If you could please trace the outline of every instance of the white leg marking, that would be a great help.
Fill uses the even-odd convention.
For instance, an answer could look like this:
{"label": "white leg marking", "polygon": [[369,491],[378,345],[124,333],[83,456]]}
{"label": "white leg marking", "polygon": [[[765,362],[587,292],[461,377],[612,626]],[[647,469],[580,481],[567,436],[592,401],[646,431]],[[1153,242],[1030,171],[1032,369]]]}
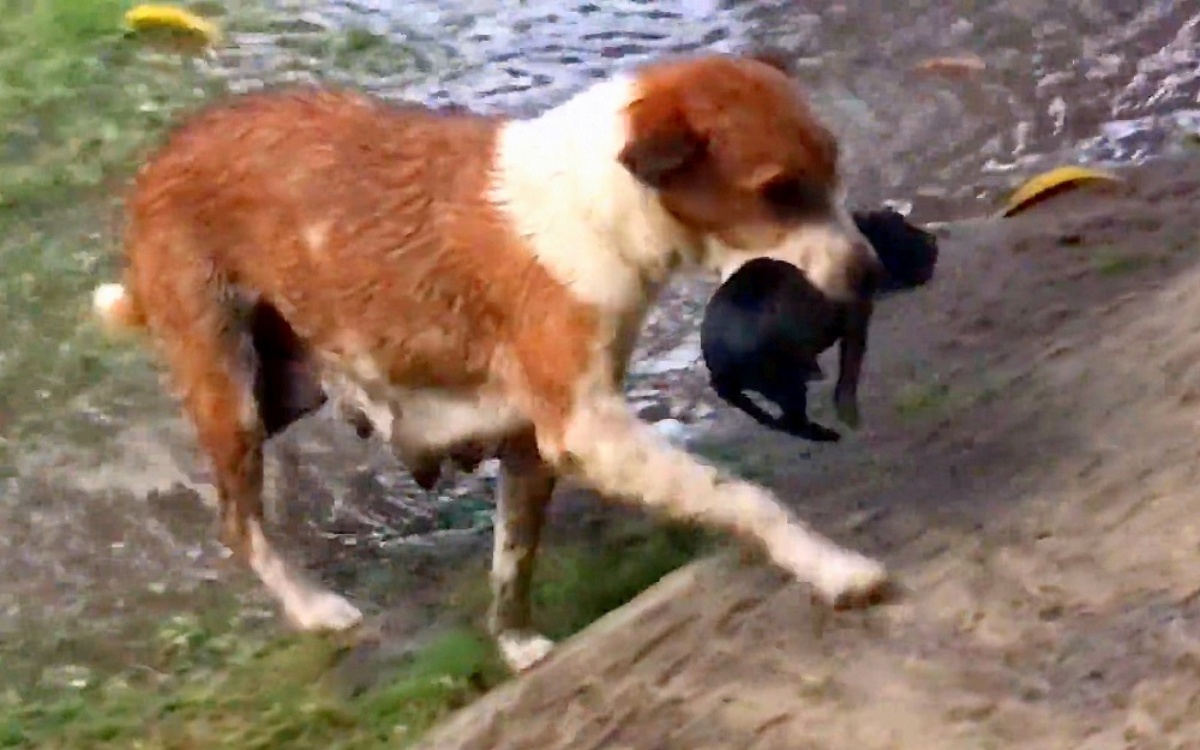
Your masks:
{"label": "white leg marking", "polygon": [[882,591],[889,579],[884,564],[841,546],[816,532],[791,513],[768,490],[746,481],[720,475],[717,469],[703,464],[686,452],[671,445],[648,426],[636,419],[618,397],[602,396],[578,405],[565,435],[565,450],[574,457],[574,469],[599,492],[656,507],[679,519],[688,519],[754,539],[762,544],[773,561],[801,581],[810,584],[827,603],[840,606],[861,604]]}
{"label": "white leg marking", "polygon": [[515,674],[526,671],[542,661],[554,650],[555,642],[535,632],[517,633],[509,631],[496,635],[496,641],[502,657],[507,665]]}
{"label": "white leg marking", "polygon": [[497,500],[491,580],[493,597],[488,623],[504,660],[515,673],[525,671],[546,657],[554,647],[554,642],[532,630],[530,595],[531,581],[547,505],[553,492],[555,476],[537,456],[531,440],[525,450],[510,451],[503,456]]}
{"label": "white leg marking", "polygon": [[268,590],[281,604],[287,617],[300,629],[308,631],[326,630],[333,631],[347,630],[362,622],[362,613],[343,597],[308,580],[290,566],[274,549],[266,538],[258,521],[252,519],[249,523],[250,557],[250,566]]}

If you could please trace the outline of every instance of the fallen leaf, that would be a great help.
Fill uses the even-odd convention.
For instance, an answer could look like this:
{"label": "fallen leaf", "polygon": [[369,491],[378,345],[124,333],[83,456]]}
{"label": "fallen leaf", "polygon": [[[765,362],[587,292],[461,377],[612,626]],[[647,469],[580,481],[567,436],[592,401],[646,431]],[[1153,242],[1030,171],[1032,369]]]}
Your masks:
{"label": "fallen leaf", "polygon": [[928,58],[916,64],[913,69],[919,72],[956,76],[964,76],[980,72],[986,69],[986,62],[980,57],[970,54],[965,54],[958,56],[943,56]]}
{"label": "fallen leaf", "polygon": [[124,19],[127,26],[136,33],[157,32],[168,32],[193,38],[205,46],[214,46],[221,40],[221,33],[216,24],[179,6],[146,4],[133,7],[125,15]]}
{"label": "fallen leaf", "polygon": [[1109,172],[1086,167],[1070,165],[1056,168],[1036,175],[1028,179],[1014,191],[1000,212],[1000,217],[1010,217],[1034,205],[1054,196],[1090,183],[1102,182],[1114,184],[1120,181],[1118,177]]}

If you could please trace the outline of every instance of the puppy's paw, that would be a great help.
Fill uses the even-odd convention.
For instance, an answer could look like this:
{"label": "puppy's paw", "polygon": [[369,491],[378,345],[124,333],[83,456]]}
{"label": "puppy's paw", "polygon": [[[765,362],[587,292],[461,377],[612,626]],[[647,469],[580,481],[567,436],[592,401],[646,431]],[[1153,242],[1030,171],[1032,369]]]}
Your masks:
{"label": "puppy's paw", "polygon": [[783,425],[783,429],[789,434],[795,437],[813,442],[839,442],[842,437],[840,433],[834,430],[813,422],[806,421],[801,423],[788,423]]}
{"label": "puppy's paw", "polygon": [[840,433],[834,430],[815,423],[810,423],[806,437],[809,440],[815,442],[839,442],[842,438]]}
{"label": "puppy's paw", "polygon": [[840,421],[852,429],[858,429],[861,425],[861,417],[856,397],[852,395],[835,391],[834,400],[835,413]]}

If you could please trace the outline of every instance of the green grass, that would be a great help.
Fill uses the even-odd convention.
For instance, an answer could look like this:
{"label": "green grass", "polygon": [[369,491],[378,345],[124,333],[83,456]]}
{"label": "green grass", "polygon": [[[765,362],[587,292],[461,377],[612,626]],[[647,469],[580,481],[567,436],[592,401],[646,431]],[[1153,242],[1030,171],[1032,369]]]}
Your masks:
{"label": "green grass", "polygon": [[1116,276],[1140,270],[1149,264],[1153,258],[1133,252],[1122,251],[1111,248],[1105,248],[1095,252],[1092,258],[1093,269],[1102,276]]}
{"label": "green grass", "polygon": [[902,384],[897,390],[894,400],[894,407],[897,415],[903,418],[914,419],[942,412],[951,402],[951,392],[948,385],[936,379],[926,382],[910,382]]}
{"label": "green grass", "polygon": [[202,747],[253,748],[392,748],[417,735],[453,707],[461,705],[504,675],[487,639],[470,630],[448,631],[430,643],[386,683],[354,699],[340,700],[329,676],[345,649],[333,640],[316,636],[284,638],[265,643],[242,639],[235,633],[215,634],[181,618],[163,627],[160,659],[88,686],[0,700],[0,748],[179,748]]}
{"label": "green grass", "polygon": [[710,539],[698,529],[667,525],[659,527],[628,526],[598,547],[594,546],[568,548],[546,558],[546,573],[534,594],[534,605],[542,630],[552,638],[566,637],[582,629],[605,614],[625,604],[669,573],[694,558],[709,545]]}
{"label": "green grass", "polygon": [[352,26],[336,33],[293,40],[289,45],[317,59],[329,61],[330,65],[343,72],[369,77],[384,76],[394,73],[397,69],[418,65],[419,61],[414,54],[387,37],[375,33],[365,28]]}
{"label": "green grass", "polygon": [[[441,718],[508,678],[489,638],[474,625],[461,626],[438,633],[406,659],[360,667],[381,672],[358,691],[347,691],[339,674],[353,648],[337,639],[318,636],[273,637],[275,622],[256,628],[234,617],[177,617],[170,618],[150,636],[151,646],[137,664],[109,675],[83,670],[77,685],[0,690],[0,748],[43,748],[47,750],[141,748],[148,750],[209,747],[239,749],[360,750],[402,747],[414,741]],[[645,522],[617,524],[586,545],[551,548],[542,556],[533,598],[539,627],[554,638],[567,637],[626,602],[708,546],[702,534],[686,528],[660,527]],[[477,620],[487,605],[486,581],[481,571],[465,580],[456,606]]]}
{"label": "green grass", "polygon": [[730,441],[726,438],[708,438],[702,437],[691,443],[691,449],[705,461],[741,478],[754,482],[769,484],[781,473],[780,458],[777,451],[755,446],[753,450],[747,450],[745,444]]}
{"label": "green grass", "polygon": [[[139,353],[107,346],[87,320],[89,293],[94,284],[112,274],[117,254],[118,200],[137,159],[178,112],[203,100],[220,87],[202,80],[183,57],[150,52],[126,34],[121,16],[131,4],[125,0],[7,0],[0,22],[0,221],[0,474],[5,469],[5,449],[32,436],[72,436],[88,422],[81,407],[112,402],[134,382],[121,376],[138,371]],[[143,372],[144,386],[152,379]]]}
{"label": "green grass", "polygon": [[[664,576],[712,547],[714,538],[699,529],[667,523],[658,524],[647,521],[626,521],[608,524],[585,544],[553,546],[539,558],[532,601],[536,628],[555,640],[576,633],[605,614],[625,604]],[[471,571],[458,588],[454,604],[480,622],[490,599],[484,570]]]}
{"label": "green grass", "polygon": [[168,123],[178,108],[208,95],[204,80],[190,72],[189,60],[180,56],[151,54],[136,40],[126,36],[121,16],[133,3],[123,0],[9,0],[0,28],[0,124],[5,138],[0,173],[0,205],[29,217],[39,209],[51,210],[84,189],[100,187],[107,179],[124,177],[132,157]]}

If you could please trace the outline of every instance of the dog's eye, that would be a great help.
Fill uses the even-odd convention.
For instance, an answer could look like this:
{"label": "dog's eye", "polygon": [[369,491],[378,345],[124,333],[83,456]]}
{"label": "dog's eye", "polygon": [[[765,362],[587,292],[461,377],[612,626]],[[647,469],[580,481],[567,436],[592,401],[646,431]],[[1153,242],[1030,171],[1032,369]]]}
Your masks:
{"label": "dog's eye", "polygon": [[826,191],[806,180],[792,176],[783,176],[770,181],[761,188],[761,194],[764,201],[775,213],[786,219],[820,212],[828,208],[828,197]]}

